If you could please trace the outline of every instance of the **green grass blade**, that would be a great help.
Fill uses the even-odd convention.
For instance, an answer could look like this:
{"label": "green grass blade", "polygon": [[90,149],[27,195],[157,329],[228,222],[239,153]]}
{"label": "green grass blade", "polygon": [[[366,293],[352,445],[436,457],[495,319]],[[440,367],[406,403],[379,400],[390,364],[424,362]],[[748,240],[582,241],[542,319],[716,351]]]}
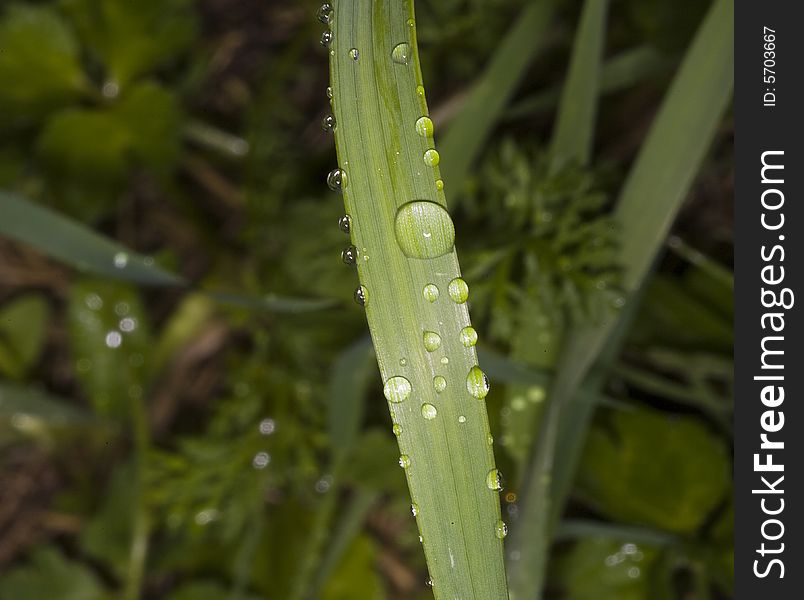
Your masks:
{"label": "green grass blade", "polygon": [[351,216],[351,240],[356,249],[359,279],[364,291],[366,313],[401,454],[436,598],[490,600],[507,598],[503,560],[499,500],[493,476],[494,461],[484,397],[486,389],[473,344],[462,344],[461,330],[470,325],[465,292],[454,247],[454,229],[445,209],[446,202],[433,149],[432,125],[419,119],[428,114],[421,79],[412,2],[393,0],[339,0],[333,13],[330,61],[338,163],[347,176],[342,190],[347,213]]}
{"label": "green grass blade", "polygon": [[373,371],[373,364],[374,355],[370,340],[367,336],[359,340],[340,354],[332,370],[330,385],[330,400],[328,417],[329,435],[334,452],[340,455],[349,452],[357,439],[364,412],[366,389]]}
{"label": "green grass blade", "polygon": [[[716,0],[698,32],[664,101],[646,141],[621,193],[616,212],[622,231],[621,263],[624,269],[623,283],[627,302],[632,303],[663,243],[668,230],[697,172],[730,98],[733,81],[733,0]],[[518,600],[540,597],[551,527],[565,500],[577,461],[578,449],[585,438],[585,426],[592,412],[594,394],[578,394],[579,389],[617,325],[623,318],[610,319],[598,326],[573,333],[568,339],[550,397],[548,416],[545,420],[524,491],[522,515],[512,542],[512,550],[519,559],[509,564],[512,597]],[[592,373],[592,387],[603,383],[601,373]]]}
{"label": "green grass blade", "polygon": [[601,74],[601,67],[605,40],[608,0],[586,0],[575,38],[567,80],[563,89],[555,128],[550,149],[553,159],[560,163],[573,162],[583,165],[588,164],[592,149]]}
{"label": "green grass blade", "polygon": [[[542,45],[555,8],[555,0],[538,0],[527,4],[513,26],[499,46],[486,69],[477,81],[461,111],[451,123],[440,145],[444,154],[442,173],[445,183],[460,193],[469,170],[477,157],[536,53]],[[454,206],[460,196],[455,196],[452,201]]]}

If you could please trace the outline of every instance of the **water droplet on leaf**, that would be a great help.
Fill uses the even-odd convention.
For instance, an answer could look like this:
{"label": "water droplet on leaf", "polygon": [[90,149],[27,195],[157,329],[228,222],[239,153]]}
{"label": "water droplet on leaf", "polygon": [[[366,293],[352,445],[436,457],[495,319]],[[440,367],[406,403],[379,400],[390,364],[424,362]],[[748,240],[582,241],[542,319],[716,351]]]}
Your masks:
{"label": "water droplet on leaf", "polygon": [[467,326],[462,329],[460,333],[460,340],[462,344],[466,347],[472,347],[476,345],[478,338],[477,333],[473,327]]}
{"label": "water droplet on leaf", "polygon": [[440,293],[438,287],[434,284],[431,283],[424,286],[423,291],[423,295],[426,300],[431,303],[435,302],[438,298]]}
{"label": "water droplet on leaf", "polygon": [[404,469],[406,469],[410,466],[411,462],[411,461],[408,455],[404,454],[402,454],[399,458],[398,462],[400,466]]}
{"label": "water droplet on leaf", "polygon": [[324,132],[330,133],[334,131],[336,127],[336,123],[334,115],[326,115],[322,120],[322,128]]}
{"label": "water droplet on leaf", "polygon": [[418,135],[425,138],[430,138],[433,134],[433,124],[430,118],[426,116],[422,116],[416,121],[415,126],[416,131]]}
{"label": "water droplet on leaf", "polygon": [[507,535],[508,531],[507,525],[500,519],[495,526],[495,533],[496,537],[500,539],[504,539]]}
{"label": "water droplet on leaf", "polygon": [[488,379],[484,372],[479,367],[475,366],[470,369],[470,370],[467,376],[466,383],[467,389],[472,396],[479,399],[485,398],[489,392],[490,386]]}
{"label": "water droplet on leaf", "polygon": [[456,303],[461,304],[467,301],[469,293],[469,288],[465,281],[461,278],[455,278],[448,284],[448,292],[451,299]]}
{"label": "water droplet on leaf", "polygon": [[438,333],[431,331],[425,331],[423,335],[423,341],[425,349],[429,352],[433,352],[437,350],[441,345],[441,337]]}
{"label": "water droplet on leaf", "polygon": [[368,290],[365,286],[360,285],[355,291],[354,298],[357,303],[362,306],[366,306],[368,302],[369,297]]}
{"label": "water droplet on leaf", "polygon": [[339,168],[336,168],[329,173],[327,177],[327,185],[332,190],[341,193],[347,186],[348,179],[345,171]]}
{"label": "water droplet on leaf", "polygon": [[353,48],[349,50],[349,56],[356,62],[359,58],[359,51],[357,48]]}
{"label": "water droplet on leaf", "polygon": [[358,251],[354,246],[350,245],[343,250],[341,254],[342,261],[347,265],[351,266],[355,265],[357,261]]}
{"label": "water droplet on leaf", "polygon": [[428,403],[424,403],[421,407],[421,413],[424,418],[428,420],[432,420],[436,418],[438,412],[435,406]]}
{"label": "water droplet on leaf", "polygon": [[427,201],[415,201],[407,203],[400,207],[397,213],[395,223],[395,232],[398,245],[404,254],[411,258],[426,259],[439,257],[450,252],[454,248],[455,232],[454,225],[451,218],[445,208],[439,204]]}
{"label": "water droplet on leaf", "polygon": [[423,158],[426,165],[433,167],[437,166],[440,161],[440,157],[438,152],[434,149],[428,149],[424,154]]}
{"label": "water droplet on leaf", "polygon": [[433,380],[433,385],[436,392],[439,393],[443,392],[447,388],[447,383],[446,378],[440,375],[436,375]]}
{"label": "water droplet on leaf", "polygon": [[338,225],[339,229],[344,233],[349,234],[351,229],[351,217],[348,215],[344,215],[339,218]]}
{"label": "water droplet on leaf", "polygon": [[487,475],[486,481],[487,487],[491,490],[496,491],[500,491],[502,488],[502,480],[500,472],[496,468],[490,470]]}
{"label": "water droplet on leaf", "polygon": [[328,30],[323,32],[321,38],[320,42],[322,46],[329,48],[334,38],[333,32]]}
{"label": "water droplet on leaf", "polygon": [[393,62],[403,65],[407,65],[409,63],[411,56],[411,49],[410,45],[406,41],[396,45],[393,49],[391,55]]}
{"label": "water droplet on leaf", "polygon": [[331,20],[332,16],[333,8],[330,3],[323,3],[317,12],[317,17],[320,22],[325,24],[329,24]]}
{"label": "water droplet on leaf", "polygon": [[399,403],[404,401],[410,396],[412,389],[410,381],[404,377],[400,376],[395,376],[390,378],[385,382],[383,390],[385,396],[388,401],[394,403]]}

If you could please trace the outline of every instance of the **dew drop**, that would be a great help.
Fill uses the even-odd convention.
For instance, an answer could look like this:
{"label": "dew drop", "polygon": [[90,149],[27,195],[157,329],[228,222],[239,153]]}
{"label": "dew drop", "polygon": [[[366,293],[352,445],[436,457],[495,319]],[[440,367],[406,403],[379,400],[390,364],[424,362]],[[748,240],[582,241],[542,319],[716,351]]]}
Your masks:
{"label": "dew drop", "polygon": [[419,508],[417,504],[416,503],[412,503],[414,504],[411,504],[411,512],[414,517],[418,516],[419,512]]}
{"label": "dew drop", "polygon": [[435,167],[439,164],[440,160],[439,153],[434,149],[428,149],[424,154],[423,158],[426,165],[433,167]]}
{"label": "dew drop", "polygon": [[352,245],[351,245],[342,250],[341,257],[344,264],[351,266],[355,265],[357,261],[358,253],[357,249]]}
{"label": "dew drop", "polygon": [[443,392],[447,388],[447,383],[446,378],[440,375],[436,375],[433,380],[433,385],[436,392],[439,393]]}
{"label": "dew drop", "polygon": [[395,232],[398,245],[404,254],[411,258],[426,259],[435,258],[449,253],[454,248],[455,234],[454,223],[445,208],[439,204],[427,201],[413,201],[402,205],[397,212],[395,223]]}
{"label": "dew drop", "polygon": [[443,365],[445,365],[449,364],[449,358],[446,356],[445,356],[440,359],[440,363]]}
{"label": "dew drop", "polygon": [[421,413],[424,418],[428,420],[432,420],[436,418],[438,412],[435,406],[429,403],[424,403],[421,407]]}
{"label": "dew drop", "polygon": [[495,534],[497,538],[502,540],[507,536],[508,530],[507,526],[502,520],[498,520],[495,526]]}
{"label": "dew drop", "polygon": [[412,389],[410,381],[404,377],[400,376],[395,376],[390,378],[385,382],[383,390],[385,396],[388,401],[394,403],[399,403],[404,401],[410,396]]}
{"label": "dew drop", "polygon": [[440,293],[438,287],[434,284],[431,283],[424,286],[423,291],[423,296],[428,302],[433,303],[438,299]]}
{"label": "dew drop", "polygon": [[476,331],[472,326],[468,326],[463,328],[460,332],[460,340],[463,345],[468,348],[476,345],[478,338],[478,336]]}
{"label": "dew drop", "polygon": [[391,55],[393,62],[403,65],[407,65],[409,63],[411,56],[411,47],[407,42],[403,42],[396,45],[393,49]]}
{"label": "dew drop", "polygon": [[468,285],[466,283],[462,278],[455,278],[448,284],[448,292],[450,297],[455,303],[462,304],[468,299],[469,291]]}
{"label": "dew drop", "polygon": [[424,86],[418,85],[416,89],[417,96],[420,96],[418,97],[423,98],[425,94]]}
{"label": "dew drop", "polygon": [[411,460],[408,455],[404,454],[401,454],[398,461],[400,467],[404,468],[402,469],[407,469],[410,465],[411,464]]}
{"label": "dew drop", "polygon": [[419,136],[426,138],[432,137],[434,128],[432,122],[430,118],[426,116],[422,116],[416,121],[415,126],[416,131]]}
{"label": "dew drop", "polygon": [[327,185],[332,190],[341,193],[347,186],[348,179],[345,171],[339,168],[336,168],[329,173],[327,177]]}
{"label": "dew drop", "polygon": [[323,118],[321,123],[323,131],[330,133],[334,131],[336,127],[336,123],[334,115],[328,115]]}
{"label": "dew drop", "polygon": [[394,435],[398,437],[402,435],[403,429],[401,425],[397,423],[395,423],[392,428]]}
{"label": "dew drop", "polygon": [[493,445],[494,441],[494,439],[492,435],[491,434],[487,434],[487,443],[489,446]]}
{"label": "dew drop", "polygon": [[252,460],[252,464],[253,468],[260,470],[265,468],[269,464],[271,459],[270,455],[266,452],[262,451],[257,453]]}
{"label": "dew drop", "polygon": [[114,266],[119,269],[125,268],[127,266],[129,258],[125,252],[119,252],[114,255],[113,262],[114,260]]}
{"label": "dew drop", "polygon": [[333,8],[330,3],[323,3],[317,12],[317,17],[320,22],[324,24],[329,24],[331,20],[332,16]]}
{"label": "dew drop", "polygon": [[344,215],[338,219],[338,226],[340,230],[344,233],[349,234],[351,229],[351,217],[348,215]]}
{"label": "dew drop", "polygon": [[484,372],[479,367],[473,366],[467,375],[466,384],[468,392],[475,398],[482,399],[486,397],[489,391],[490,387],[488,379]]}
{"label": "dew drop", "polygon": [[464,415],[460,415],[458,418],[458,422],[462,424],[466,422],[467,419],[466,418]]}
{"label": "dew drop", "polygon": [[327,86],[326,90],[326,94],[327,98],[331,100],[333,97],[333,91],[331,86]]}
{"label": "dew drop", "polygon": [[425,331],[423,334],[423,341],[425,349],[429,352],[433,352],[437,350],[441,345],[441,337],[438,333],[431,331]]}
{"label": "dew drop", "polygon": [[358,61],[359,57],[359,51],[357,48],[353,48],[349,50],[349,55],[354,61]]}
{"label": "dew drop", "polygon": [[321,38],[320,42],[323,47],[329,48],[334,38],[333,32],[328,30],[323,32]]}
{"label": "dew drop", "polygon": [[439,179],[435,181],[436,188],[438,191],[442,191],[444,188],[444,183],[442,179]]}
{"label": "dew drop", "polygon": [[489,489],[493,491],[500,491],[502,488],[502,478],[500,473],[496,468],[490,470],[487,475],[486,480],[486,484]]}
{"label": "dew drop", "polygon": [[409,18],[407,21],[408,26],[410,27],[414,27],[415,25],[415,21],[413,18]]}
{"label": "dew drop", "polygon": [[355,291],[354,298],[357,303],[362,306],[366,306],[368,302],[369,296],[368,289],[364,286],[360,285]]}

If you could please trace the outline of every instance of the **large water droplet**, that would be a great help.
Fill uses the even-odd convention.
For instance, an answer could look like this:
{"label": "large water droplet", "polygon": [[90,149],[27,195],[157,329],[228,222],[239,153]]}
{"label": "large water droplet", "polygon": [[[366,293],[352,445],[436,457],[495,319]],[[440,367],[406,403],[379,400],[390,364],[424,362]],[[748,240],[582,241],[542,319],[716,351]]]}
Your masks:
{"label": "large water droplet", "polygon": [[340,168],[336,168],[329,173],[327,177],[327,185],[332,190],[341,193],[347,186],[348,180],[346,172]]}
{"label": "large water droplet", "polygon": [[399,64],[406,65],[409,63],[411,56],[411,47],[407,42],[403,42],[396,45],[393,49],[391,55],[393,62]]}
{"label": "large water droplet", "polygon": [[487,475],[486,480],[486,484],[489,489],[495,491],[500,491],[502,488],[502,478],[500,473],[496,468],[490,470]]}
{"label": "large water droplet", "polygon": [[323,3],[317,12],[317,17],[320,22],[325,24],[329,24],[331,20],[332,16],[333,8],[330,3]]}
{"label": "large water droplet", "polygon": [[473,327],[467,326],[462,329],[460,333],[460,340],[462,344],[466,347],[472,347],[476,345],[478,338],[477,333]]}
{"label": "large water droplet", "polygon": [[423,341],[425,349],[429,352],[433,352],[437,350],[441,345],[441,337],[438,333],[431,331],[425,331],[423,335]]}
{"label": "large water droplet", "polygon": [[420,137],[428,138],[431,137],[434,129],[433,124],[430,118],[426,116],[422,116],[416,121],[415,126],[416,131]]}
{"label": "large water droplet", "polygon": [[399,403],[404,401],[410,396],[412,389],[410,381],[404,377],[400,376],[395,376],[390,378],[385,382],[383,390],[385,396],[388,401],[394,403]]}
{"label": "large water droplet", "polygon": [[360,305],[365,307],[367,305],[369,298],[369,294],[368,290],[365,286],[361,285],[355,290],[354,297],[355,301]]}
{"label": "large water droplet", "polygon": [[450,252],[454,248],[455,232],[454,225],[451,218],[445,209],[439,204],[427,201],[414,201],[405,204],[398,209],[395,222],[395,232],[398,245],[405,255],[412,258],[424,259],[435,258]]}
{"label": "large water droplet", "polygon": [[344,233],[349,234],[351,229],[351,217],[348,215],[344,215],[339,218],[338,225],[339,229]]}
{"label": "large water droplet", "polygon": [[357,61],[359,58],[359,51],[357,48],[353,48],[349,50],[349,55],[352,60]]}
{"label": "large water droplet", "polygon": [[440,293],[438,287],[434,284],[431,283],[424,286],[423,291],[423,296],[428,302],[433,303],[438,299]]}
{"label": "large water droplet", "polygon": [[467,376],[466,383],[467,389],[472,396],[479,399],[485,398],[489,392],[490,386],[488,379],[484,372],[479,367],[475,366],[470,369],[470,370]]}
{"label": "large water droplet", "polygon": [[404,469],[406,469],[410,466],[411,462],[411,460],[408,455],[404,454],[402,454],[399,458],[398,462],[400,466]]}
{"label": "large water droplet", "polygon": [[429,149],[423,154],[423,159],[426,165],[433,167],[435,167],[439,164],[440,160],[440,156],[438,152],[434,149]]}
{"label": "large water droplet", "polygon": [[336,127],[336,123],[334,115],[326,115],[322,120],[322,128],[324,132],[330,133],[334,131]]}
{"label": "large water droplet", "polygon": [[328,30],[323,32],[320,41],[322,46],[329,48],[334,38],[334,33]]}
{"label": "large water droplet", "polygon": [[495,533],[496,537],[500,539],[504,539],[507,535],[508,531],[507,525],[500,519],[495,525]]}
{"label": "large water droplet", "polygon": [[342,261],[347,265],[352,266],[356,264],[357,260],[358,253],[357,249],[352,244],[343,250],[341,254]]}
{"label": "large water droplet", "polygon": [[462,304],[468,299],[469,291],[468,285],[466,283],[462,278],[455,278],[448,284],[448,292],[450,297],[455,303]]}
{"label": "large water droplet", "polygon": [[424,418],[428,420],[432,420],[436,418],[438,412],[435,406],[429,403],[424,403],[421,407],[421,413]]}
{"label": "large water droplet", "polygon": [[433,380],[433,385],[436,392],[439,393],[443,392],[447,388],[447,383],[446,378],[440,375],[436,375]]}

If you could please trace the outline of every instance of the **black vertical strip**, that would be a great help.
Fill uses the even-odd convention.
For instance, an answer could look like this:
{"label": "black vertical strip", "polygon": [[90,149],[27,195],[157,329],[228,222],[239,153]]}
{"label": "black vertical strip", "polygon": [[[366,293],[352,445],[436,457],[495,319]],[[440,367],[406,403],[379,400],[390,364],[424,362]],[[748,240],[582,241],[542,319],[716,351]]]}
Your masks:
{"label": "black vertical strip", "polygon": [[768,599],[789,600],[804,598],[804,534],[802,530],[804,462],[804,363],[801,350],[803,330],[800,304],[804,303],[802,239],[804,235],[804,165],[801,140],[804,105],[802,66],[804,59],[804,35],[801,3],[787,0],[739,0],[735,11],[735,151],[736,155],[735,326],[735,598],[742,600]]}

